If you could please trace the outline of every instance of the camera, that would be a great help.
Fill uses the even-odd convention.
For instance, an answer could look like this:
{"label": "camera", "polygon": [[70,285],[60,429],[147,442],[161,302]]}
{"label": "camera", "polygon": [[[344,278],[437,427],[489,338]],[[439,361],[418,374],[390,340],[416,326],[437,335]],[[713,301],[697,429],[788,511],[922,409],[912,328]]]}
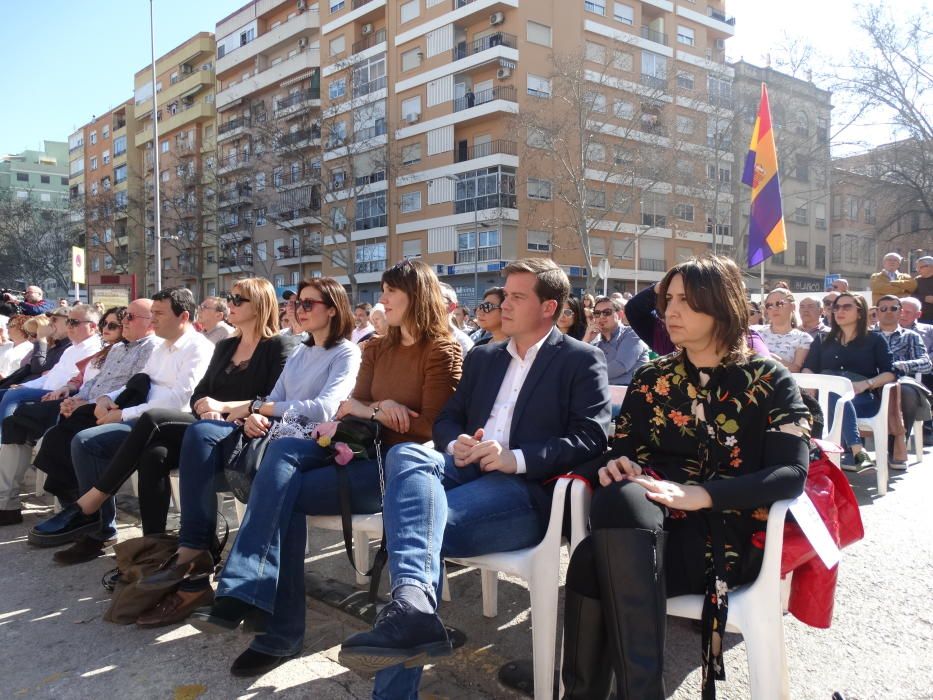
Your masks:
{"label": "camera", "polygon": [[0,299],[9,302],[20,303],[24,301],[25,292],[24,290],[20,290],[5,288],[0,288]]}

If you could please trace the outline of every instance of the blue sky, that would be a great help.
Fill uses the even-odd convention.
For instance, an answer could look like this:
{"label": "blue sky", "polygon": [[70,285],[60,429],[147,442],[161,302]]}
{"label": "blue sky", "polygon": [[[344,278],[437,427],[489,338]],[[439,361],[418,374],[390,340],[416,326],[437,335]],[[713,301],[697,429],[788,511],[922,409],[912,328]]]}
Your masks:
{"label": "blue sky", "polygon": [[[65,140],[74,129],[132,95],[134,73],[150,63],[149,0],[45,0],[44,4],[19,0],[0,0],[0,66],[0,153],[40,147],[42,139]],[[763,65],[767,53],[777,54],[788,33],[812,42],[819,55],[814,70],[820,72],[829,60],[842,61],[860,39],[851,25],[856,13],[851,0],[783,0],[774,4],[749,0],[727,1],[727,14],[736,16],[737,35],[727,42],[727,55]],[[162,55],[199,31],[213,31],[217,21],[242,6],[247,0],[155,0],[156,56]],[[911,8],[917,0],[890,0],[893,7]]]}

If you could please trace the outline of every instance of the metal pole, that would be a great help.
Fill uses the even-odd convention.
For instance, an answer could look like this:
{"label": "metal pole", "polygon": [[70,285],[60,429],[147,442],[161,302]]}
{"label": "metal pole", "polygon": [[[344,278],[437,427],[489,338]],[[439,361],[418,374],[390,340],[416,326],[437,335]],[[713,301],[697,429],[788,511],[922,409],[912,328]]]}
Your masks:
{"label": "metal pole", "polygon": [[640,234],[636,234],[634,253],[634,291],[637,295],[638,289],[639,263],[639,254]]}
{"label": "metal pole", "polygon": [[479,229],[478,218],[478,203],[474,203],[474,294],[473,305],[475,306],[478,302],[479,297],[478,272],[478,254],[479,249],[478,242]]}
{"label": "metal pole", "polygon": [[153,174],[154,188],[154,239],[155,291],[159,291],[162,287],[161,270],[161,234],[159,143],[157,99],[156,86],[156,63],[154,49],[153,0],[150,0],[150,22],[152,93],[153,148],[154,158],[154,170]]}

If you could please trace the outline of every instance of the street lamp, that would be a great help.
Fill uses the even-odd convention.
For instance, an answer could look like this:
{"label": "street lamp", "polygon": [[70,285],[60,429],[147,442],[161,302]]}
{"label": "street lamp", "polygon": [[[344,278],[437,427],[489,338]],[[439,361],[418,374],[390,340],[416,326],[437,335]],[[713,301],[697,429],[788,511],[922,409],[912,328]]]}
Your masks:
{"label": "street lamp", "polygon": [[154,223],[155,227],[154,238],[155,247],[154,251],[155,265],[155,291],[159,291],[162,285],[161,278],[161,246],[160,187],[158,119],[156,85],[156,64],[154,50],[153,0],[150,0],[150,29],[151,63],[152,103],[154,169],[153,173],[154,189]]}
{"label": "street lamp", "polygon": [[[474,242],[474,268],[473,272],[474,280],[474,306],[479,300],[478,264],[479,252],[478,240],[480,227],[485,228],[489,228],[487,222],[478,222],[478,208],[476,199],[474,199],[473,211],[474,217],[474,228],[473,232]],[[459,178],[451,175],[446,175],[442,178],[454,182],[455,186],[459,183]]]}

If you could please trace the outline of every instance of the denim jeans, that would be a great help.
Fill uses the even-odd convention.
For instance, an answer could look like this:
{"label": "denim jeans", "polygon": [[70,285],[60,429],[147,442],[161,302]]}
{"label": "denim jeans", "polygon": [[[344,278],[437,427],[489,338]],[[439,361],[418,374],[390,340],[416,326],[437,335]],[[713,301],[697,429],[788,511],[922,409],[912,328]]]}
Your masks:
{"label": "denim jeans", "polygon": [[[876,415],[880,407],[880,400],[874,393],[866,391],[856,395],[853,400],[844,404],[842,423],[842,438],[844,448],[862,444],[857,425],[857,417],[870,417]],[[829,394],[829,417],[833,416],[839,396],[835,394]]]}
{"label": "denim jeans", "polygon": [[[383,516],[386,533],[392,590],[406,584],[422,587],[435,602],[440,594],[441,558],[446,557],[466,557],[521,549],[538,544],[544,535],[544,528],[524,477],[496,472],[480,473],[476,467],[456,468],[451,457],[413,442],[392,447],[386,458],[386,492]],[[400,665],[383,670],[376,675],[372,697],[378,700],[417,700],[422,668],[406,669]]]}
{"label": "denim jeans", "polygon": [[245,516],[224,568],[217,590],[217,596],[230,596],[248,603],[270,614],[265,632],[253,639],[250,648],[270,655],[287,656],[300,652],[303,644],[305,621],[304,563],[307,527],[305,515],[339,515],[338,490],[336,468],[346,469],[351,484],[351,505],[354,513],[377,513],[381,506],[376,460],[355,461],[343,468],[330,465],[330,453],[309,440],[282,437],[270,444],[253,483]]}
{"label": "denim jeans", "polygon": [[44,389],[28,387],[20,387],[15,389],[9,389],[3,393],[0,399],[0,426],[4,419],[12,415],[19,404],[30,401],[37,401],[49,391]]}
{"label": "denim jeans", "polygon": [[[79,487],[79,494],[84,494],[96,484],[100,476],[108,467],[112,458],[131,431],[134,421],[101,425],[81,431],[73,439],[71,445],[72,460]],[[117,536],[115,498],[109,497],[99,509],[100,519],[100,530],[89,536],[103,541]]]}
{"label": "denim jeans", "polygon": [[186,429],[182,442],[179,464],[181,522],[178,545],[195,549],[206,550],[210,548],[216,530],[217,516],[216,492],[226,487],[222,474],[223,464],[219,442],[239,428],[229,422],[205,420],[194,423]]}

